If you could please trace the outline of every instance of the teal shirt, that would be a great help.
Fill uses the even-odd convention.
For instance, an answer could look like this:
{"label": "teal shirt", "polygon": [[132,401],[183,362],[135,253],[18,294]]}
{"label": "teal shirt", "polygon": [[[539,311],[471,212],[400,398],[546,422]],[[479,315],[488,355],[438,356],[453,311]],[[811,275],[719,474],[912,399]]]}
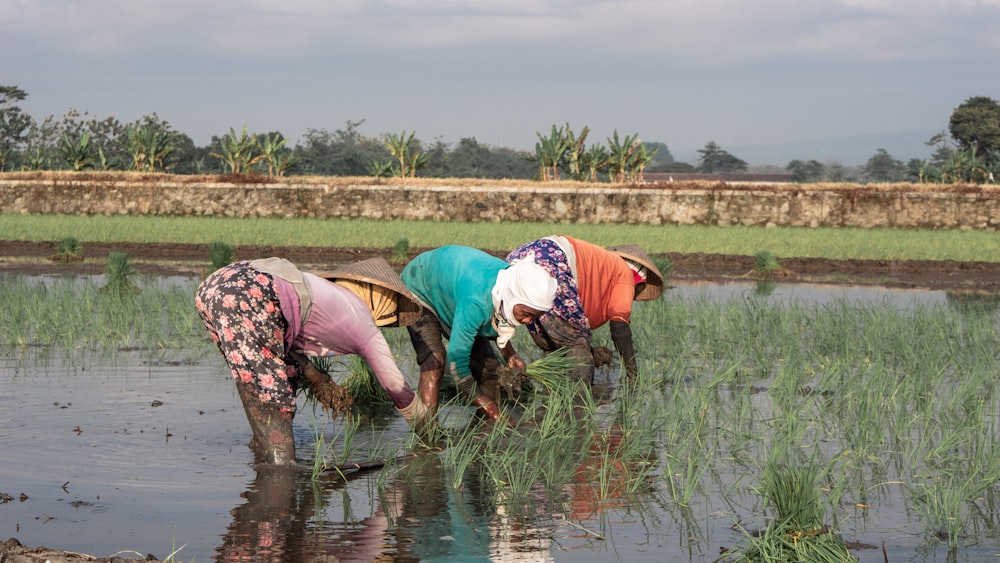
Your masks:
{"label": "teal shirt", "polygon": [[434,310],[448,335],[447,364],[454,365],[455,374],[459,379],[471,374],[470,359],[473,343],[476,336],[496,338],[497,334],[492,325],[493,304],[492,295],[498,272],[510,266],[505,261],[474,248],[452,245],[438,248],[418,255],[403,270],[401,276],[407,287]]}

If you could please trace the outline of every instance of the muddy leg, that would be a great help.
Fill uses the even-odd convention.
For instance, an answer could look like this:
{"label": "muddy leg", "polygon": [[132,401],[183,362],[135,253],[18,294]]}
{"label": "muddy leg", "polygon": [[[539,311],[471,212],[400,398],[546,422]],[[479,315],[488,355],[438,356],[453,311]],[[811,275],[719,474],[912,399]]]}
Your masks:
{"label": "muddy leg", "polygon": [[[429,412],[436,413],[437,408],[440,385],[443,373],[441,369],[429,369],[425,371],[423,369],[420,373],[417,392],[423,402],[428,408]],[[443,357],[441,361],[443,365]]]}
{"label": "muddy leg", "polygon": [[236,386],[253,434],[250,445],[258,461],[274,465],[295,465],[295,449],[292,425],[294,413],[288,410],[282,410],[279,405],[270,404],[260,400],[254,385],[237,381]]}
{"label": "muddy leg", "polygon": [[429,418],[433,418],[437,411],[438,399],[440,384],[444,371],[446,352],[442,338],[442,329],[436,317],[431,313],[426,311],[419,321],[407,327],[420,371],[417,393],[428,408]]}

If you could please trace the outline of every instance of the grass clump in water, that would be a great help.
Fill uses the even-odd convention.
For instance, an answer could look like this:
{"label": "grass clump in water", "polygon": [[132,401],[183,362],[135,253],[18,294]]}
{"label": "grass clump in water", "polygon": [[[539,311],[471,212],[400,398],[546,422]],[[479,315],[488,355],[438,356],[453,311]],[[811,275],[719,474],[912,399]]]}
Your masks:
{"label": "grass clump in water", "polygon": [[137,272],[133,267],[127,255],[121,252],[111,252],[108,256],[106,271],[106,283],[101,289],[102,292],[112,296],[122,298],[137,295],[141,290],[135,282],[137,276]]}
{"label": "grass clump in water", "polygon": [[793,562],[806,561],[820,563],[850,562],[857,561],[848,551],[842,538],[831,531],[823,522],[824,510],[819,497],[817,484],[818,472],[812,466],[801,466],[791,467],[770,462],[764,469],[761,486],[761,492],[771,512],[771,524],[758,537],[748,536],[748,546],[736,560],[742,562]]}

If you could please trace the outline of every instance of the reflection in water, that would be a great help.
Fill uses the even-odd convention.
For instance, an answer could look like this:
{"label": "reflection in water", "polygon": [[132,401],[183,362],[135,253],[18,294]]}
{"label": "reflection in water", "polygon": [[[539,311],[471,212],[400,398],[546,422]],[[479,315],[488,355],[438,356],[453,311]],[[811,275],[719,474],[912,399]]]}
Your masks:
{"label": "reflection in water", "polygon": [[[553,562],[552,551],[556,525],[543,510],[529,514],[505,505],[486,482],[470,471],[460,488],[448,487],[440,457],[434,452],[411,459],[404,466],[386,470],[394,473],[382,487],[372,472],[349,474],[346,480],[335,474],[323,474],[314,482],[306,471],[260,465],[248,490],[242,495],[246,502],[231,510],[232,520],[214,559],[221,562],[354,561],[484,561]],[[532,501],[540,506],[554,500],[565,501],[565,516],[572,521],[587,521],[600,516],[604,509],[621,505],[620,490],[611,494],[594,488],[592,458],[578,468],[576,482],[564,488],[565,499],[548,499],[540,493]],[[347,487],[366,481],[371,507],[369,516],[356,516]],[[576,527],[577,535],[587,535],[585,528]],[[592,539],[600,539],[598,534],[592,533]]]}
{"label": "reflection in water", "polygon": [[[313,482],[308,472],[259,465],[255,480],[244,495],[246,502],[232,510],[233,519],[217,552],[216,560],[221,562],[316,561],[463,561],[488,560],[547,561],[552,557],[524,557],[538,546],[526,546],[520,535],[502,527],[510,524],[505,518],[491,515],[487,504],[476,502],[482,496],[472,488],[460,492],[446,486],[440,459],[435,453],[428,453],[399,468],[386,486],[368,492],[378,495],[371,515],[360,518],[354,517],[350,497],[344,489],[362,473],[350,474],[347,481],[328,473]],[[330,514],[337,503],[342,503],[343,521],[334,521]]]}

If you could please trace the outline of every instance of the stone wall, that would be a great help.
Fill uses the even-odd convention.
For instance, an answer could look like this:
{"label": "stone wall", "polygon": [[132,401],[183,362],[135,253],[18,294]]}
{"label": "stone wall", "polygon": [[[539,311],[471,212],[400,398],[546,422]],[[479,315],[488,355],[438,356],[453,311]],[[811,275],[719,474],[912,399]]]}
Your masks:
{"label": "stone wall", "polygon": [[152,215],[167,216],[212,215],[231,217],[288,217],[398,219],[478,221],[538,221],[572,223],[617,223],[872,227],[997,230],[1000,225],[1000,190],[971,186],[928,191],[928,187],[905,184],[882,186],[832,185],[828,188],[789,184],[741,186],[733,184],[681,183],[610,187],[597,185],[551,186],[539,183],[484,183],[472,186],[409,184],[397,181],[386,184],[306,183],[229,184],[208,181],[126,180],[78,180],[0,177],[0,214]]}

